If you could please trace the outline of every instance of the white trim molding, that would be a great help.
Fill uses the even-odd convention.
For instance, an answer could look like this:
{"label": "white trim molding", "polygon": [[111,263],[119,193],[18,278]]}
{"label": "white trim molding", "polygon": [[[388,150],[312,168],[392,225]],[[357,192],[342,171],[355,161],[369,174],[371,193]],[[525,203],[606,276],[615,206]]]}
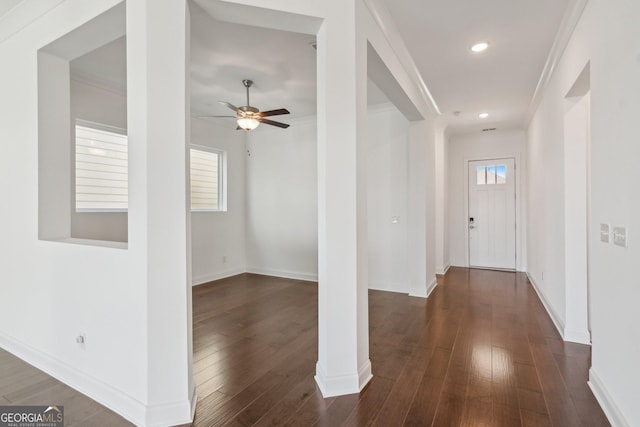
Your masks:
{"label": "white trim molding", "polygon": [[442,267],[438,267],[436,273],[437,275],[441,275],[442,276],[446,275],[451,266],[450,264],[445,265],[447,266]]}
{"label": "white trim molding", "polygon": [[305,281],[318,282],[318,277],[317,273],[301,272],[290,271],[257,267],[248,267],[246,271],[248,273],[250,273],[278,277],[297,280]]}
{"label": "white trim molding", "polygon": [[377,0],[365,0],[364,3],[374,21],[384,36],[387,42],[392,48],[397,58],[421,93],[428,102],[434,113],[438,116],[442,114],[435,100],[417,67],[409,51],[400,34],[398,29],[387,8]]}
{"label": "white trim molding", "polygon": [[579,331],[575,330],[571,330],[565,327],[563,334],[564,341],[572,342],[587,345],[591,345],[591,336],[588,330]]}
{"label": "white trim molding", "polygon": [[562,339],[565,340],[564,332],[565,330],[565,326],[564,322],[552,307],[549,303],[546,297],[537,284],[530,273],[526,272],[527,277],[529,281],[532,285],[544,307],[550,317]]}
{"label": "white trim molding", "polygon": [[540,103],[557,65],[560,61],[586,6],[589,0],[570,0],[556,35],[531,101],[526,113],[524,125],[527,128]]}
{"label": "white trim molding", "polygon": [[588,330],[581,331],[571,330],[566,327],[565,323],[551,306],[546,297],[535,281],[530,273],[526,272],[527,277],[537,294],[559,333],[563,341],[589,345],[591,345],[591,336]]}
{"label": "white trim molding", "polygon": [[631,427],[631,424],[626,419],[618,407],[599,376],[596,373],[593,367],[589,371],[589,379],[588,384],[606,416],[613,427]]}
{"label": "white trim molding", "polygon": [[429,296],[437,286],[437,280],[435,275],[430,283],[425,285],[425,287],[413,288],[409,291],[409,296],[415,297],[428,298]]}
{"label": "white trim molding", "polygon": [[247,272],[247,269],[243,266],[238,267],[214,273],[199,276],[192,278],[192,286],[197,286],[208,283],[213,281],[222,279],[238,275]]}
{"label": "white trim molding", "polygon": [[[84,373],[73,367],[9,336],[0,333],[0,347],[17,357],[74,389],[105,406],[136,425],[153,427],[157,426],[191,424],[196,404],[195,389],[190,394],[191,400],[167,403],[162,405],[148,406],[129,395],[96,378]],[[186,419],[182,414],[192,414],[191,419]]]}
{"label": "white trim molding", "polygon": [[357,374],[344,375],[340,376],[328,377],[319,363],[316,364],[316,371],[315,380],[324,398],[360,393],[367,383],[372,379],[371,363],[368,358],[359,370]]}

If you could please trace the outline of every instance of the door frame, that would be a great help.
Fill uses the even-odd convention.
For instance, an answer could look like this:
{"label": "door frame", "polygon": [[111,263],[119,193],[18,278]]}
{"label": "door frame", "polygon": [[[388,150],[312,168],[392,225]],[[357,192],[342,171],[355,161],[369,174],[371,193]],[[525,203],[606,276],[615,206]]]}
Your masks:
{"label": "door frame", "polygon": [[506,153],[493,155],[464,157],[463,162],[464,178],[463,182],[464,188],[464,224],[465,230],[464,235],[465,263],[466,267],[470,267],[470,256],[468,220],[469,216],[469,162],[474,161],[481,161],[494,160],[506,158],[513,158],[515,163],[515,194],[516,198],[515,203],[515,263],[516,271],[526,271],[526,248],[524,244],[525,240],[525,228],[522,213],[524,209],[523,189],[522,184],[524,176],[520,153]]}

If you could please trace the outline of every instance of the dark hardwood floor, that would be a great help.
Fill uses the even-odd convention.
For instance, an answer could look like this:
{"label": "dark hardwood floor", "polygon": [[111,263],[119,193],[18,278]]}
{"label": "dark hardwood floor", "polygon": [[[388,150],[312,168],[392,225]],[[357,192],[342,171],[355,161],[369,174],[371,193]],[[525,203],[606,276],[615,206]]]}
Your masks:
{"label": "dark hardwood floor", "polygon": [[[267,426],[280,425],[303,426],[373,425],[378,426],[609,426],[607,421],[586,383],[590,361],[590,347],[562,341],[524,274],[452,268],[428,300],[388,292],[370,291],[370,354],[374,377],[361,394],[323,399],[313,379],[317,354],[317,287],[312,283],[246,274],[194,288],[194,367],[198,398],[195,426]],[[53,398],[64,406],[68,426],[129,425],[124,420],[87,398],[4,352],[0,351],[0,405],[11,403],[40,404]],[[95,421],[108,416],[108,423],[98,425]]]}

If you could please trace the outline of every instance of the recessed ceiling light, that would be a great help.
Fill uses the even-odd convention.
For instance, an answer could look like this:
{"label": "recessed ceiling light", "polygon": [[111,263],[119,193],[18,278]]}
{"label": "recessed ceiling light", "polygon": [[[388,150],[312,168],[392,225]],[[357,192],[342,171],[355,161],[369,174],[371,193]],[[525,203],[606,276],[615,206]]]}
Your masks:
{"label": "recessed ceiling light", "polygon": [[479,116],[479,118],[483,119],[488,117],[490,115],[487,113],[480,113]]}
{"label": "recessed ceiling light", "polygon": [[478,53],[483,51],[487,49],[489,45],[487,42],[481,42],[476,44],[471,47],[472,52]]}

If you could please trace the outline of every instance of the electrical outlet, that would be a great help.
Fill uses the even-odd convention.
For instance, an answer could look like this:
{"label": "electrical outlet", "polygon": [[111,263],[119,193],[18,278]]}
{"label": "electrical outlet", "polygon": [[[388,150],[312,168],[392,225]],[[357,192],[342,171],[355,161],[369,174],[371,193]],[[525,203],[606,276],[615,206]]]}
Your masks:
{"label": "electrical outlet", "polygon": [[400,217],[398,216],[392,216],[391,221],[392,224],[398,224],[400,221]]}
{"label": "electrical outlet", "polygon": [[86,334],[84,333],[79,333],[76,338],[76,343],[80,345],[80,346],[84,346],[86,343]]}

